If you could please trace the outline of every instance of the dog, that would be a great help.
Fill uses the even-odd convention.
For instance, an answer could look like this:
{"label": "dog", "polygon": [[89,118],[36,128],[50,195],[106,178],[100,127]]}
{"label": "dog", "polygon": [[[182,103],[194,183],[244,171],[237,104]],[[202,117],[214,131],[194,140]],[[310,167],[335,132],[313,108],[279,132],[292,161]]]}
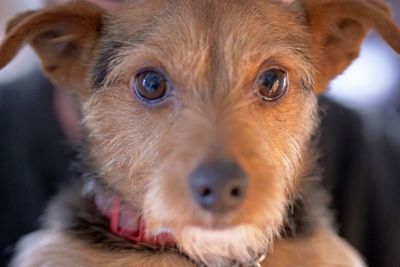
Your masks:
{"label": "dog", "polygon": [[360,256],[334,232],[327,206],[327,196],[319,186],[318,152],[314,143],[319,121],[316,97],[327,88],[329,81],[344,71],[359,54],[361,43],[371,29],[375,29],[396,52],[400,54],[400,30],[392,18],[389,6],[380,0],[305,0],[289,1],[267,0],[132,0],[110,13],[90,3],[80,1],[20,14],[9,22],[6,36],[0,47],[0,68],[5,67],[25,44],[31,45],[39,56],[44,71],[55,84],[74,93],[79,100],[85,137],[74,171],[79,181],[64,190],[52,201],[44,215],[42,228],[20,240],[12,267],[77,266],[115,267],[120,266],[197,266],[332,267],[354,267],[365,266]]}

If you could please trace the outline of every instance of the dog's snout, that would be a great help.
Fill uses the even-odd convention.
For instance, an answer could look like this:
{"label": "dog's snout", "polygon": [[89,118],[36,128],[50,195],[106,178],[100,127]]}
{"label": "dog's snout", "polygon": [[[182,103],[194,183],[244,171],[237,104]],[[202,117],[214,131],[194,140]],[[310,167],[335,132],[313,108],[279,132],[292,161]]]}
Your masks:
{"label": "dog's snout", "polygon": [[244,200],[248,185],[248,179],[246,175],[239,165],[233,162],[216,161],[202,164],[195,169],[189,177],[191,190],[194,198],[198,205],[207,210],[216,213],[224,213],[235,209]]}

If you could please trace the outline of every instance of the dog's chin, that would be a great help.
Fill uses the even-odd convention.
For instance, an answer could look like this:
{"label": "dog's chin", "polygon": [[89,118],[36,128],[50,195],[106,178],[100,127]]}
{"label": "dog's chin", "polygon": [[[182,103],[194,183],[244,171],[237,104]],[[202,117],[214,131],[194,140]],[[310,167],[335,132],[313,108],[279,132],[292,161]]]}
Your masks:
{"label": "dog's chin", "polygon": [[256,262],[261,256],[266,254],[272,245],[273,240],[276,235],[276,230],[261,229],[248,223],[247,225],[241,225],[221,230],[211,230],[195,226],[189,226],[185,227],[176,233],[177,242],[182,250],[191,258],[208,266],[231,266],[236,263],[237,264],[247,266]]}

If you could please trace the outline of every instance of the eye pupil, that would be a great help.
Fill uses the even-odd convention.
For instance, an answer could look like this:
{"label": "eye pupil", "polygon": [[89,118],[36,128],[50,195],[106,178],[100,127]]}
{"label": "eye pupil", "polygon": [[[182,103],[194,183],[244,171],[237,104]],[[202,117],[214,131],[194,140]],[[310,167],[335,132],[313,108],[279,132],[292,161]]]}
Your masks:
{"label": "eye pupil", "polygon": [[259,77],[257,83],[257,91],[259,95],[263,100],[268,101],[274,101],[278,99],[283,96],[286,91],[288,86],[287,75],[284,71],[277,69],[271,69],[262,73]]}
{"label": "eye pupil", "polygon": [[160,88],[162,81],[160,76],[155,73],[149,73],[147,74],[146,74],[143,80],[143,86],[146,90],[150,92],[154,92],[157,91],[158,88]]}
{"label": "eye pupil", "polygon": [[272,88],[276,82],[277,80],[277,76],[276,72],[269,71],[269,72],[264,73],[262,77],[262,83],[265,87],[270,88]]}
{"label": "eye pupil", "polygon": [[147,71],[137,75],[135,81],[135,91],[138,96],[143,100],[149,102],[153,102],[164,98],[167,92],[168,87],[168,83],[164,75],[156,71]]}

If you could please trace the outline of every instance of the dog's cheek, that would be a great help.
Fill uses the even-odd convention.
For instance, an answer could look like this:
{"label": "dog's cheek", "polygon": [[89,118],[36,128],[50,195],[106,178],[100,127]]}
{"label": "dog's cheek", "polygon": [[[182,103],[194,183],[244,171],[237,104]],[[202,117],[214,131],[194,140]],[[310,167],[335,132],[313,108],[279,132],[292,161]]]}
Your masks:
{"label": "dog's cheek", "polygon": [[309,146],[309,143],[318,123],[316,98],[312,92],[297,93],[300,92],[295,87],[293,91],[282,104],[270,110],[269,119],[264,121],[264,128],[268,129],[267,136],[268,147],[271,149],[269,156],[281,177],[283,177],[288,185],[293,184],[300,175],[299,171],[303,162],[305,153]]}
{"label": "dog's cheek", "polygon": [[89,131],[88,138],[90,157],[101,177],[127,201],[140,208],[142,204],[146,185],[158,168],[162,157],[163,141],[171,120],[171,114],[165,110],[150,109],[136,101],[129,90],[124,90],[120,88],[108,88],[94,94],[83,106],[84,125]]}
{"label": "dog's cheek", "polygon": [[[269,107],[259,105],[247,116],[247,128],[252,134],[242,138],[248,141],[237,148],[239,157],[246,166],[246,170],[250,175],[250,186],[247,199],[240,216],[242,220],[247,222],[251,220],[261,225],[268,225],[273,228],[281,223],[292,193],[307,167],[307,149],[317,122],[317,109],[315,96],[311,92],[305,94],[301,99],[297,93],[293,93],[280,103]],[[242,152],[248,150],[256,154],[253,158]]]}

